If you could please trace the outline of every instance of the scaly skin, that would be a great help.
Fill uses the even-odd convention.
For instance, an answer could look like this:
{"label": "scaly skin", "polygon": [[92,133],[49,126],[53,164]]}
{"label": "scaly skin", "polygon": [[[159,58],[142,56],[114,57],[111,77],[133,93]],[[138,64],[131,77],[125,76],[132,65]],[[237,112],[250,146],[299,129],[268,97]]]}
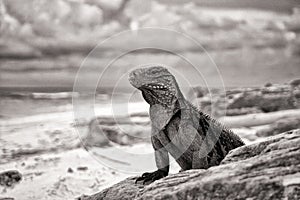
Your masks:
{"label": "scaly skin", "polygon": [[155,158],[158,171],[145,173],[135,181],[143,181],[143,183],[152,182],[168,175],[169,169],[169,153],[174,158],[183,170],[194,169],[205,169],[219,164],[229,151],[240,146],[244,145],[244,142],[236,135],[208,115],[198,110],[184,98],[174,77],[165,67],[159,66],[153,66],[145,68],[140,68],[132,71],[129,75],[129,80],[132,85],[141,91],[145,100],[150,106],[150,116],[152,127],[151,139],[153,147],[155,150]]}

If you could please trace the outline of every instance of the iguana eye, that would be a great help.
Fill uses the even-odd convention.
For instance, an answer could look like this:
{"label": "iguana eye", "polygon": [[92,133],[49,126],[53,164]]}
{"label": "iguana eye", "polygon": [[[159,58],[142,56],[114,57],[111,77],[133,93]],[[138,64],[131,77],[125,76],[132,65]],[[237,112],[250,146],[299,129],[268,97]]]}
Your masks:
{"label": "iguana eye", "polygon": [[159,71],[154,71],[151,73],[155,75],[159,74]]}

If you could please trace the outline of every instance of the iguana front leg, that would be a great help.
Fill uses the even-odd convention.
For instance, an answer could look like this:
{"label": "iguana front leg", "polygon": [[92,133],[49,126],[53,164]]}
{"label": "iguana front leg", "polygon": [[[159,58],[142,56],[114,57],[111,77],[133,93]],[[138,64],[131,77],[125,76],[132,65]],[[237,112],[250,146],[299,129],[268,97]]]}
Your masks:
{"label": "iguana front leg", "polygon": [[142,176],[137,178],[136,180],[136,184],[139,181],[143,181],[143,185],[144,184],[148,182],[150,183],[167,176],[169,172],[169,157],[168,152],[163,146],[158,139],[154,136],[153,135],[151,139],[153,147],[155,151],[155,159],[158,170],[157,170],[153,172],[147,172],[143,174],[142,175]]}

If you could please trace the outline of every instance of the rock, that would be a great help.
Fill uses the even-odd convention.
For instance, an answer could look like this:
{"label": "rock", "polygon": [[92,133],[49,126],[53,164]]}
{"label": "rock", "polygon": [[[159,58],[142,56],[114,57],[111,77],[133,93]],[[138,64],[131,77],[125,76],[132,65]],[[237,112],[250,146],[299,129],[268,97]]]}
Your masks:
{"label": "rock", "polygon": [[[300,117],[300,109],[292,109],[290,110],[285,110],[267,113],[257,113],[245,115],[235,116],[227,116],[219,118],[219,121],[227,125],[225,126],[229,128],[244,127],[252,127],[264,125],[267,125],[275,123],[280,120],[290,118],[299,119]],[[290,130],[292,129],[288,129],[286,130]]]}
{"label": "rock", "polygon": [[300,86],[300,79],[293,79],[295,80],[291,80],[289,83],[292,87],[296,87]]}
{"label": "rock", "polygon": [[199,98],[206,96],[205,95],[209,94],[209,90],[207,88],[199,86],[194,86],[196,87],[191,88],[188,93],[188,97],[196,96],[194,97]]}
{"label": "rock", "polygon": [[69,173],[73,173],[74,172],[72,168],[69,167],[67,171]]}
{"label": "rock", "polygon": [[105,189],[101,192],[97,194],[90,196],[88,196],[84,195],[76,199],[79,200],[101,200],[108,199],[106,200],[114,199],[131,200],[135,197],[139,190],[143,188],[143,186],[136,184],[135,185],[135,180],[137,177],[126,178],[125,180],[118,183],[112,187]]}
{"label": "rock", "polygon": [[13,187],[14,185],[22,180],[22,174],[16,170],[8,170],[10,171],[1,172],[0,175],[0,186],[9,187]]}
{"label": "rock", "polygon": [[269,136],[276,135],[283,132],[288,131],[295,129],[300,128],[300,118],[285,118],[277,121],[272,124],[267,128],[260,130],[255,134],[260,137],[265,137]]}
{"label": "rock", "polygon": [[296,80],[292,80],[289,84],[281,84],[283,85],[267,83],[264,87],[236,88],[230,89],[226,91],[226,96],[223,96],[222,91],[216,89],[212,89],[208,91],[201,87],[195,87],[190,90],[188,95],[188,99],[190,99],[193,104],[203,111],[207,113],[211,113],[212,109],[218,107],[217,111],[221,110],[221,117],[223,112],[222,108],[226,108],[226,115],[241,115],[262,112],[271,112],[289,109],[295,109],[300,108],[300,91],[299,82],[300,82],[297,78]]}
{"label": "rock", "polygon": [[259,108],[255,107],[246,108],[248,107],[244,108],[234,109],[230,109],[226,110],[226,115],[229,116],[244,115],[257,113],[261,113],[262,112]]}
{"label": "rock", "polygon": [[264,112],[271,112],[275,111],[288,109],[292,109],[296,108],[293,101],[293,97],[290,96],[290,93],[286,93],[286,95],[283,91],[282,94],[263,93],[263,91],[258,91],[260,92],[245,92],[243,93],[231,103],[228,106],[229,109],[239,108],[250,107],[258,107]]}
{"label": "rock", "polygon": [[263,86],[266,87],[271,87],[272,85],[272,83],[268,82]]}
{"label": "rock", "polygon": [[149,185],[144,186],[139,184],[134,184],[135,177],[128,178],[111,187],[91,196],[83,196],[79,199],[83,200],[128,199],[218,199],[296,199],[300,199],[300,136],[300,129],[286,132],[261,142],[241,147],[234,150],[229,153],[219,166],[212,167],[206,170],[202,169],[198,170],[190,170],[168,176]]}
{"label": "rock", "polygon": [[87,171],[88,169],[89,168],[85,166],[84,166],[77,167],[77,170],[80,171]]}

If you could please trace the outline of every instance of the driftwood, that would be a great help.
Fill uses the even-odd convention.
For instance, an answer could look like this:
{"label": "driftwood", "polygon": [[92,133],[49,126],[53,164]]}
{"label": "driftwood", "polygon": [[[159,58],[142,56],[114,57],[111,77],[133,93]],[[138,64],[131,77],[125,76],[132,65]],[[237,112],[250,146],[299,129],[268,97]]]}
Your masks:
{"label": "driftwood", "polygon": [[95,146],[99,147],[110,146],[113,142],[122,145],[131,145],[136,143],[148,141],[150,133],[150,124],[149,117],[135,115],[132,117],[119,117],[115,118],[103,117],[99,117],[91,121],[89,125],[88,134],[82,139],[86,147]]}
{"label": "driftwood", "polygon": [[264,113],[252,114],[240,116],[228,116],[218,119],[228,127],[231,128],[244,127],[248,127],[264,125],[273,123],[281,119],[290,118],[300,118],[300,109],[297,109],[293,110],[286,110],[269,113]]}
{"label": "driftwood", "polygon": [[129,124],[136,125],[141,125],[143,126],[150,125],[150,122],[149,115],[144,115],[144,113],[139,114],[141,115],[136,114],[128,116],[114,117],[115,116],[105,117],[98,117],[90,122],[90,125],[94,123],[101,125],[108,125],[106,126],[119,125]]}

